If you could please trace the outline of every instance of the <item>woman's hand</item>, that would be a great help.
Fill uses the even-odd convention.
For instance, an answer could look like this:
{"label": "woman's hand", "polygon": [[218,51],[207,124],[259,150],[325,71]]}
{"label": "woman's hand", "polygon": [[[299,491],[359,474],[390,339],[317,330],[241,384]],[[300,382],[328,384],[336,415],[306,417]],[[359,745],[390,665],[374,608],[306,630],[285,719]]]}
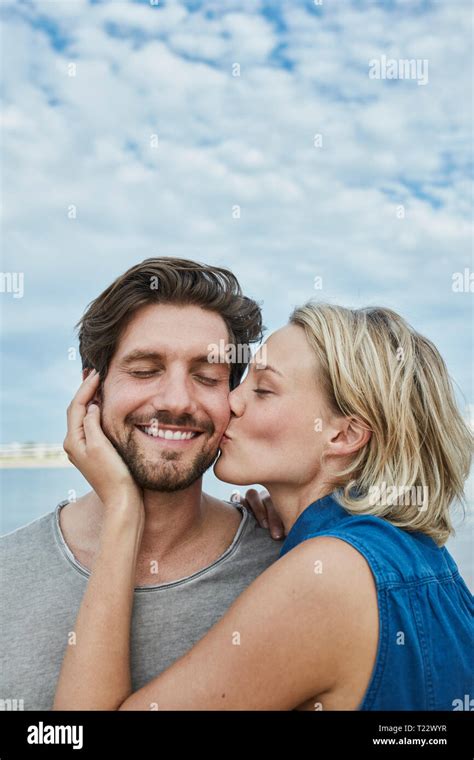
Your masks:
{"label": "woman's hand", "polygon": [[234,491],[231,495],[230,500],[241,504],[251,510],[260,526],[270,531],[271,535],[275,540],[279,540],[283,538],[285,534],[283,522],[274,507],[269,493],[265,488],[259,492],[255,489],[251,488],[246,491],[245,497],[242,497],[238,491]]}
{"label": "woman's hand", "polygon": [[127,466],[103,432],[100,423],[100,407],[92,402],[99,385],[99,374],[93,369],[80,386],[67,411],[68,430],[63,445],[69,459],[83,475],[102,501],[107,513],[132,514],[144,520],[143,495],[141,489],[137,486]]}

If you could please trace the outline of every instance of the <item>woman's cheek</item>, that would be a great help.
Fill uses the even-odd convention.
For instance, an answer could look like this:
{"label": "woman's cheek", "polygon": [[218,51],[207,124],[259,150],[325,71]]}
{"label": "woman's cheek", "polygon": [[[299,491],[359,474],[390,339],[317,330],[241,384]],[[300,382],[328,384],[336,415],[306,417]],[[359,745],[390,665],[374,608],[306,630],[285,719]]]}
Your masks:
{"label": "woman's cheek", "polygon": [[263,442],[275,443],[284,438],[284,429],[287,418],[286,413],[281,404],[274,400],[273,397],[267,397],[260,401],[259,405],[254,407],[251,422],[253,432],[253,436]]}

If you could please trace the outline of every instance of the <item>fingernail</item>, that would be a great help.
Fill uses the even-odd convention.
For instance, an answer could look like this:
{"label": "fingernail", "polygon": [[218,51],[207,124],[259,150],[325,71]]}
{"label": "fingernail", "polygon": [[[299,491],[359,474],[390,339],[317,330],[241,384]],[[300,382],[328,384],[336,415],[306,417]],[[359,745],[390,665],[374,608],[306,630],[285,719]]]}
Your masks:
{"label": "fingernail", "polygon": [[262,522],[262,526],[267,529],[268,529],[269,525],[267,520],[265,519],[263,519]]}

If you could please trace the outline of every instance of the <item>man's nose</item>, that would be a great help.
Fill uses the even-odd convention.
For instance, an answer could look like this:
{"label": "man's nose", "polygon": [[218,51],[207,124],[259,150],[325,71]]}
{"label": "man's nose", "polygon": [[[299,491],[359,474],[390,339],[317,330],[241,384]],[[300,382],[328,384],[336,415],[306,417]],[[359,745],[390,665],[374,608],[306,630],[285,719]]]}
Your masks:
{"label": "man's nose", "polygon": [[153,396],[150,400],[157,410],[167,411],[176,416],[195,413],[197,406],[192,389],[191,380],[188,376],[180,372],[168,373],[164,373],[159,379]]}

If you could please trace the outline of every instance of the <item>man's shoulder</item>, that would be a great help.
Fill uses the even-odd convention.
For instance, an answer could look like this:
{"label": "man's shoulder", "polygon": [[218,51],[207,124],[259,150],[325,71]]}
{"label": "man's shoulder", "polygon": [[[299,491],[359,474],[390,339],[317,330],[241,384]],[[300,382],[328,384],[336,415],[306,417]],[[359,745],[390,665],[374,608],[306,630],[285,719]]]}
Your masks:
{"label": "man's shoulder", "polygon": [[56,525],[57,513],[60,503],[53,510],[0,537],[0,566],[5,609],[18,606],[22,607],[47,596],[52,597],[59,592],[66,565],[60,549]]}
{"label": "man's shoulder", "polygon": [[7,555],[12,552],[18,554],[22,549],[27,550],[33,545],[40,543],[42,544],[46,536],[52,535],[52,528],[57,506],[47,513],[35,518],[26,524],[10,531],[0,536],[0,547],[3,553]]}
{"label": "man's shoulder", "polygon": [[232,506],[238,509],[242,512],[241,534],[241,551],[252,557],[266,561],[274,561],[278,559],[282,544],[282,541],[273,539],[268,529],[263,528],[258,522],[253,513],[248,507],[240,504],[232,504]]}
{"label": "man's shoulder", "polygon": [[216,498],[206,494],[206,498],[210,499],[214,505],[222,512],[239,513],[239,520],[234,524],[233,533],[233,539],[226,553],[234,562],[252,565],[262,570],[278,558],[282,543],[273,539],[270,534],[269,530],[261,527],[251,510],[246,506],[240,503]]}

